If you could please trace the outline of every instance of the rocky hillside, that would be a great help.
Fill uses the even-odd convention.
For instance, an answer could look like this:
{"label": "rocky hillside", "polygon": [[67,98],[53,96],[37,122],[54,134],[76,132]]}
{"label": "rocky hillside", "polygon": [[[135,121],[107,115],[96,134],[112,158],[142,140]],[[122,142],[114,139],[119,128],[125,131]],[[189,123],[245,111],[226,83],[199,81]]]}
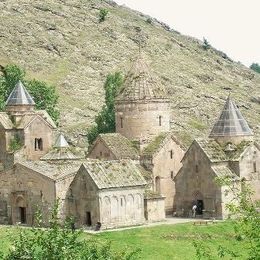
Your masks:
{"label": "rocky hillside", "polygon": [[[61,127],[75,137],[80,133],[84,133],[102,106],[104,98],[103,83],[108,73],[116,71],[127,72],[132,58],[138,54],[138,42],[141,38],[144,54],[153,71],[165,86],[172,100],[172,128],[186,144],[195,136],[207,135],[214,121],[218,116],[225,99],[230,92],[256,134],[260,134],[259,126],[260,120],[260,76],[238,63],[233,62],[223,53],[212,49],[204,50],[200,41],[190,37],[182,35],[165,25],[140,13],[107,1],[75,0],[0,0],[0,65],[5,65],[9,63],[16,63],[28,70],[28,77],[44,80],[56,85],[60,96],[60,101],[59,105],[62,112]],[[109,12],[104,22],[99,23],[99,16],[100,8],[106,8]]]}

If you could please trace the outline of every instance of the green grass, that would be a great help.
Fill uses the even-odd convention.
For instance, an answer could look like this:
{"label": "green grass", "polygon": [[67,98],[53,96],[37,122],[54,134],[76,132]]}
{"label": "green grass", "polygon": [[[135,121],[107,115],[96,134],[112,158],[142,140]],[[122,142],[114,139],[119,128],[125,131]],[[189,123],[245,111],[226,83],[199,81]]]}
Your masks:
{"label": "green grass", "polygon": [[[192,223],[171,225],[162,225],[144,228],[138,228],[120,231],[101,233],[91,236],[101,241],[111,241],[112,248],[116,250],[134,250],[140,247],[140,259],[144,260],[148,260],[180,259],[184,260],[196,259],[196,253],[193,245],[193,241],[202,242],[212,250],[212,252],[216,252],[218,245],[221,245],[235,251],[240,253],[241,255],[239,259],[245,259],[246,254],[245,243],[246,242],[236,241],[234,231],[231,222],[224,222],[208,225],[193,225]],[[11,228],[1,227],[0,230],[0,251],[4,250],[6,253],[11,244],[12,239],[18,231],[17,228],[9,227]],[[84,233],[85,238],[90,238],[90,235]],[[222,258],[226,260],[231,258]]]}
{"label": "green grass", "polygon": [[234,231],[232,225],[228,222],[223,223],[218,223],[210,225],[200,225],[187,224],[167,225],[163,225],[147,228],[139,228],[122,231],[102,233],[97,236],[101,239],[106,239],[112,241],[112,247],[117,250],[122,250],[126,248],[132,249],[141,248],[140,259],[158,260],[171,259],[195,259],[195,249],[193,245],[193,241],[198,241],[205,242],[206,246],[209,246],[212,250],[216,252],[218,244],[224,246],[232,250],[233,249],[241,253],[242,255],[240,259],[244,259],[243,255],[246,253],[243,249],[245,245],[235,239]]}

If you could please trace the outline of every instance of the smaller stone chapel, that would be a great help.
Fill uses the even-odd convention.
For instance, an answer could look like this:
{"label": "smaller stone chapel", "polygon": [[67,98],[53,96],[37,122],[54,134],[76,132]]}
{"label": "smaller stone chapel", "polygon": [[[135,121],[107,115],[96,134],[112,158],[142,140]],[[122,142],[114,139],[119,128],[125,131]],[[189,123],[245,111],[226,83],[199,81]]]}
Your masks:
{"label": "smaller stone chapel", "polygon": [[[232,199],[235,194],[228,192],[228,187],[224,186],[219,186],[215,178],[227,176],[233,178],[233,185],[243,185],[244,182],[250,184],[254,193],[253,200],[260,200],[260,146],[254,139],[253,133],[247,122],[229,95],[220,116],[211,132],[208,139],[200,139],[194,140],[182,159],[182,167],[174,178],[176,190],[174,201],[176,215],[184,216],[188,217],[191,216],[191,208],[195,203],[197,206],[197,214],[206,218],[211,217],[222,219],[228,217],[228,211],[226,206]],[[243,182],[242,184],[236,184],[237,179]]]}

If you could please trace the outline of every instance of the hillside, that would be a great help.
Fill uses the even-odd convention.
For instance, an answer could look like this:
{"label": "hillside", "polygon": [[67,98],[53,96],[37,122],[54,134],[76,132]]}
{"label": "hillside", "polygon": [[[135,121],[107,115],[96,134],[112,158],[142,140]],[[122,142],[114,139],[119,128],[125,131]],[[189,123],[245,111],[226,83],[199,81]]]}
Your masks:
{"label": "hillside", "polygon": [[[28,70],[28,77],[40,79],[56,85],[60,96],[59,106],[62,112],[61,127],[67,132],[76,137],[79,133],[84,134],[103,104],[104,98],[103,84],[107,74],[116,71],[121,71],[125,73],[128,69],[131,61],[138,53],[138,34],[142,35],[145,56],[153,71],[165,86],[172,100],[172,128],[182,140],[187,143],[197,136],[207,135],[214,121],[218,116],[225,99],[230,92],[256,134],[260,135],[259,125],[260,121],[260,76],[238,63],[233,62],[224,54],[213,49],[204,50],[200,41],[190,37],[182,35],[155,20],[147,19],[148,17],[125,7],[118,6],[114,2],[83,0],[48,0],[44,1],[34,0],[0,0],[0,65],[5,65],[9,63],[16,63]],[[99,8],[105,8],[110,10],[105,22],[99,23]]]}

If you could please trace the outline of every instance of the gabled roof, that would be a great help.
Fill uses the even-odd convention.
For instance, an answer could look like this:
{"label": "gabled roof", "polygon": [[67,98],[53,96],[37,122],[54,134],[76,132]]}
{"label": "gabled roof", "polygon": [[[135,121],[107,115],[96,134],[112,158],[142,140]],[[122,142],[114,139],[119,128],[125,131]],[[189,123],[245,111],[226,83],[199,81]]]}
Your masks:
{"label": "gabled roof", "polygon": [[211,138],[217,137],[236,136],[249,136],[253,135],[252,131],[249,127],[247,122],[244,118],[234,102],[231,100],[230,95],[227,99],[223,109],[220,116],[218,120],[215,124],[209,136]]}
{"label": "gabled roof", "polygon": [[24,86],[21,81],[18,81],[14,88],[10,94],[6,102],[6,106],[23,105],[28,105],[32,106],[36,104],[35,103],[33,100],[33,99]]}
{"label": "gabled roof", "polygon": [[9,116],[6,112],[0,112],[0,123],[3,127],[5,129],[12,129],[14,126]]}
{"label": "gabled roof", "polygon": [[226,165],[214,165],[210,167],[212,168],[212,169],[216,175],[216,176],[220,178],[225,177],[230,177],[235,180],[236,179],[238,179],[238,176]]}
{"label": "gabled roof", "polygon": [[152,155],[158,151],[163,146],[164,142],[170,133],[165,132],[163,133],[162,133],[157,136],[146,146],[142,152],[142,155]]}
{"label": "gabled roof", "polygon": [[194,142],[198,144],[199,146],[203,151],[211,162],[235,161],[238,161],[243,153],[247,148],[253,144],[253,142],[249,141],[243,141],[235,147],[235,149],[231,151],[226,151],[226,146],[222,146],[217,142],[211,139],[196,139]]}
{"label": "gabled roof", "polygon": [[49,115],[45,110],[37,110],[35,111],[23,114],[21,117],[21,120],[16,126],[17,129],[24,129],[32,123],[37,117],[46,122],[50,127],[55,128],[57,127]]}
{"label": "gabled roof", "polygon": [[145,180],[140,171],[133,161],[129,160],[114,160],[108,161],[92,160],[88,160],[80,167],[85,169],[92,179],[98,188],[99,189],[104,189],[115,188],[126,187],[143,186],[147,184]]}
{"label": "gabled roof", "polygon": [[139,153],[137,149],[134,146],[132,142],[122,135],[118,133],[109,133],[105,134],[100,134],[94,144],[92,150],[99,141],[101,141],[109,148],[111,152],[115,155],[116,159],[138,159],[139,157]]}
{"label": "gabled roof", "polygon": [[165,89],[152,77],[150,72],[148,66],[140,54],[133,64],[131,68],[126,77],[121,90],[115,99],[118,101],[137,101],[144,100],[159,99],[163,99],[161,98],[167,99]]}
{"label": "gabled roof", "polygon": [[31,161],[25,160],[27,161],[20,161],[16,164],[30,169],[40,174],[53,180],[57,180],[58,179],[63,178],[66,176],[77,172],[82,162],[81,160],[71,161],[70,161],[66,163],[62,162],[63,163],[57,162],[59,163],[52,163],[45,161]]}

